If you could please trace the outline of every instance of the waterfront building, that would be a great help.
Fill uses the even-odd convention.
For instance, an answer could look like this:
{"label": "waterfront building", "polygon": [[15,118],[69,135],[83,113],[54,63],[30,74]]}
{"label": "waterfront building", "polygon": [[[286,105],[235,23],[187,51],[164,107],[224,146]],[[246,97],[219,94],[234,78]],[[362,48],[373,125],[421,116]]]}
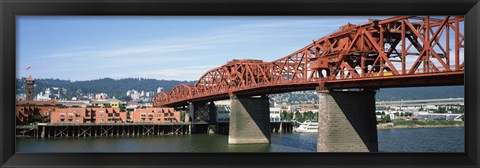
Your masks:
{"label": "waterfront building", "polygon": [[51,112],[56,110],[59,107],[50,105],[25,104],[21,104],[16,106],[16,125],[24,125],[33,122],[47,122],[49,116]]}
{"label": "waterfront building", "polygon": [[132,114],[132,122],[137,123],[165,123],[176,122],[180,122],[180,112],[176,111],[172,108],[136,108],[131,112]]}
{"label": "waterfront building", "polygon": [[59,108],[52,112],[51,111],[50,120],[51,123],[69,123],[73,124],[90,123],[125,123],[127,118],[125,112],[121,112],[119,108]]}
{"label": "waterfront building", "polygon": [[281,108],[278,108],[270,107],[270,122],[280,122],[281,118]]}
{"label": "waterfront building", "polygon": [[430,114],[419,114],[414,116],[415,119],[420,120],[442,120],[455,121],[462,120],[460,119],[463,114],[440,114],[432,113]]}
{"label": "waterfront building", "polygon": [[216,113],[217,119],[216,119],[217,121],[215,122],[229,122],[230,120],[230,107],[228,106],[220,106],[216,108],[216,111],[217,115]]}
{"label": "waterfront building", "polygon": [[230,113],[231,101],[229,100],[223,100],[219,101],[215,101],[214,103],[216,107],[216,122],[229,122],[230,120]]}
{"label": "waterfront building", "polygon": [[[216,114],[217,118],[216,121],[219,122],[228,122],[230,121],[231,101],[229,100],[223,100],[219,101],[215,101],[214,103],[216,107]],[[278,107],[277,108],[273,107],[271,107],[269,108],[270,114],[270,122],[280,122],[281,118],[280,116],[281,114],[282,109]]]}
{"label": "waterfront building", "polygon": [[55,100],[44,101],[28,100],[17,100],[16,103],[16,112],[15,110],[16,118],[16,124],[19,125],[24,125],[33,122],[47,122],[50,114],[50,112],[54,111],[58,108],[62,106],[62,104],[61,104]]}

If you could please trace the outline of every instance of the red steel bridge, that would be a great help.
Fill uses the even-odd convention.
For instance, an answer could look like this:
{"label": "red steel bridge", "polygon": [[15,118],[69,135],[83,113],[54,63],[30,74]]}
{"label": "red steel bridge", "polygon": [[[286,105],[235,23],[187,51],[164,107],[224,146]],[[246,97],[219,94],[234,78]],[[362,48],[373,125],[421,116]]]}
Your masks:
{"label": "red steel bridge", "polygon": [[269,94],[303,90],[312,90],[356,88],[374,88],[421,86],[464,85],[464,63],[463,59],[464,35],[461,30],[464,20],[463,16],[430,17],[410,16],[398,16],[382,20],[368,19],[368,23],[356,25],[352,24],[345,25],[333,33],[319,39],[292,54],[271,62],[267,62],[260,60],[234,60],[207,72],[200,78],[196,84],[180,84],[173,88],[171,92],[159,92],[153,101],[154,106],[181,106],[186,105],[190,102],[200,101],[205,102],[229,98],[232,94],[251,95]]}

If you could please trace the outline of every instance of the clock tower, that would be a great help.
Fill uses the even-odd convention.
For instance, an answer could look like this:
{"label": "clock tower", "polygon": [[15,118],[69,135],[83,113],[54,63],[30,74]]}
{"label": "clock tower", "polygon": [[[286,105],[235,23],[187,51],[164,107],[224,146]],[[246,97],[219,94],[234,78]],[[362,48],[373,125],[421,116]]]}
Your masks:
{"label": "clock tower", "polygon": [[25,85],[26,91],[26,100],[33,100],[34,90],[34,83],[35,83],[34,79],[30,76],[26,79],[26,87]]}

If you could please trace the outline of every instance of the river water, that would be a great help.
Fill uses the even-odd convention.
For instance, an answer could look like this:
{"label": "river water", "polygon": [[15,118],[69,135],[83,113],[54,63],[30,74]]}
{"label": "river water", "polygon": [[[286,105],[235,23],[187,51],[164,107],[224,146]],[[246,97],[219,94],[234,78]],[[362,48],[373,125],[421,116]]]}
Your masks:
{"label": "river water", "polygon": [[[183,135],[170,135],[127,137],[102,137],[58,138],[17,138],[16,148],[17,152],[316,152],[317,133],[273,133],[271,139],[271,144],[235,145],[228,145],[228,136],[215,134],[209,135],[205,134]],[[464,152],[464,127],[458,128],[411,128],[378,130],[379,152]]]}

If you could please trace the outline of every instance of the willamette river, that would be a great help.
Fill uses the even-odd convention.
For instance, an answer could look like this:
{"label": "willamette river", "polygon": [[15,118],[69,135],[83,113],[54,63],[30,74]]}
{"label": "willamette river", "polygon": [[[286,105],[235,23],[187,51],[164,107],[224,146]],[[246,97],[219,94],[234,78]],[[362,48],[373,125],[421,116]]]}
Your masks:
{"label": "willamette river", "polygon": [[[204,134],[184,135],[166,135],[150,136],[128,137],[109,137],[53,138],[17,138],[17,142],[16,146],[17,152],[316,152],[317,133],[276,133],[271,136],[272,144],[238,145],[227,145],[228,136],[215,134],[211,135]],[[379,152],[464,152],[464,127],[459,128],[430,128],[396,129],[378,130]]]}

